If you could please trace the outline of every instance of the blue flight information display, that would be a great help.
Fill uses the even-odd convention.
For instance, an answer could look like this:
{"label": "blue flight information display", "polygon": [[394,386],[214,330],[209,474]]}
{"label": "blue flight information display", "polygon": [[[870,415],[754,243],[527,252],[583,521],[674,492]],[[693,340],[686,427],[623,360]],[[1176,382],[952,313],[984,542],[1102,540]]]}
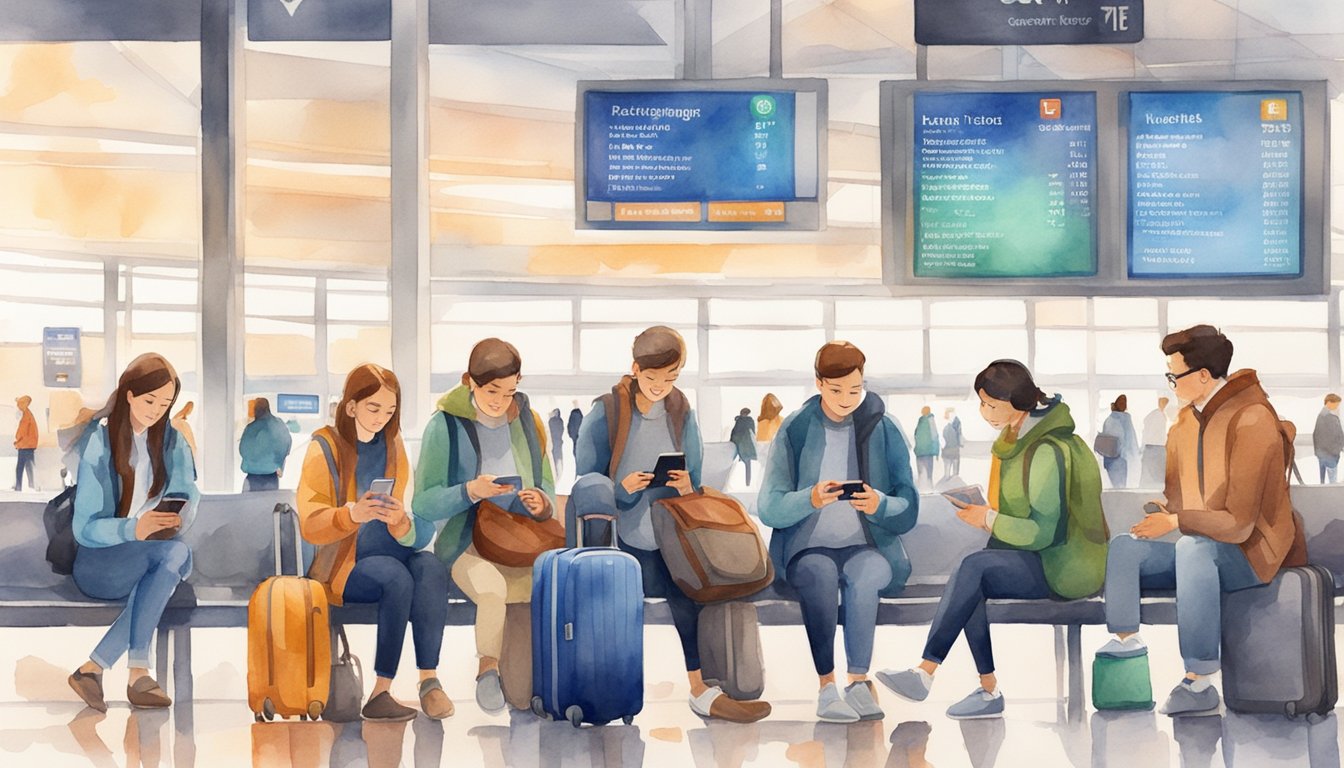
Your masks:
{"label": "blue flight information display", "polygon": [[784,221],[784,202],[800,198],[795,171],[795,93],[784,91],[663,91],[626,92],[592,90],[584,94],[585,200],[613,204],[616,221],[672,222],[731,221]]}
{"label": "blue flight information display", "polygon": [[1295,277],[1302,275],[1303,101],[1301,91],[1173,91],[1129,93],[1128,199],[1129,275],[1136,278]]}
{"label": "blue flight information display", "polygon": [[1092,276],[1096,273],[1096,96],[1095,92],[916,92],[913,99],[913,273],[915,277],[972,278]]}

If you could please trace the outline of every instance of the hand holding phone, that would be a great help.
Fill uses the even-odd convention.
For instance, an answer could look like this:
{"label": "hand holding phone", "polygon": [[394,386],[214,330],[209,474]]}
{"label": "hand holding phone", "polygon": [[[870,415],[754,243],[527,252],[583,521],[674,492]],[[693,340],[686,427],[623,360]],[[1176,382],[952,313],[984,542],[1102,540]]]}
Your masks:
{"label": "hand holding phone", "polygon": [[983,491],[979,485],[971,485],[944,491],[940,494],[958,508],[970,506],[987,506]]}
{"label": "hand holding phone", "polygon": [[860,480],[847,480],[839,483],[837,487],[841,490],[837,500],[844,501],[848,501],[853,499],[855,494],[864,493],[864,483]]}
{"label": "hand holding phone", "polygon": [[369,493],[381,496],[390,496],[393,492],[395,485],[395,478],[379,478],[372,481],[369,488]]}
{"label": "hand holding phone", "polygon": [[671,471],[686,471],[685,454],[681,452],[661,453],[652,472],[653,478],[649,484],[650,488],[664,487],[671,482]]}

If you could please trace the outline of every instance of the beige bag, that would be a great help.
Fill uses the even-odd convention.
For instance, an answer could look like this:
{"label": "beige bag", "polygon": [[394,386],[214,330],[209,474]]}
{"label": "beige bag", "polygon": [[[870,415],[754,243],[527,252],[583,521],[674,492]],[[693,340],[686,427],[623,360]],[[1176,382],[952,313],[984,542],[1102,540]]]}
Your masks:
{"label": "beige bag", "polygon": [[683,592],[697,602],[706,603],[737,599],[753,594],[773,583],[774,571],[766,546],[755,524],[737,500],[712,488],[702,488],[700,493],[661,499],[654,503],[652,511],[655,538],[673,580]]}

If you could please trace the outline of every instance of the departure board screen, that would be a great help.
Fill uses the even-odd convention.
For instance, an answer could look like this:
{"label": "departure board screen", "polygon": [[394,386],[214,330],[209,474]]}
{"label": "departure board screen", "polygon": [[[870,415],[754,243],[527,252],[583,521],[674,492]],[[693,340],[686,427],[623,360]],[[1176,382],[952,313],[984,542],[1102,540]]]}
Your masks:
{"label": "departure board screen", "polygon": [[912,124],[913,274],[917,277],[954,278],[1042,278],[1092,275],[1096,273],[1096,242],[1097,112],[1095,92],[920,92],[913,95]]}
{"label": "departure board screen", "polygon": [[1303,273],[1303,99],[1300,91],[1167,91],[1130,93],[1128,128],[1128,274],[1135,278],[1295,277]]}
{"label": "departure board screen", "polygon": [[601,228],[818,228],[820,93],[809,90],[794,90],[778,87],[788,81],[773,81],[774,88],[662,88],[651,84],[629,89],[589,89],[581,96],[583,184],[580,225]]}

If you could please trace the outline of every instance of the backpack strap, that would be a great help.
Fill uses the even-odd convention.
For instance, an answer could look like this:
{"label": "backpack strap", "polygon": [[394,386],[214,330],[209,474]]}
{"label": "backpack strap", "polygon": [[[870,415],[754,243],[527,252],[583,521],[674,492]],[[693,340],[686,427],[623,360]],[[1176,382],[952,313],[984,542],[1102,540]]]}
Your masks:
{"label": "backpack strap", "polygon": [[791,421],[785,431],[788,439],[792,464],[793,482],[796,490],[801,490],[798,486],[800,482],[799,472],[800,468],[801,451],[806,438],[809,420],[800,415]]}
{"label": "backpack strap", "polygon": [[1049,445],[1055,454],[1059,477],[1059,491],[1061,503],[1061,510],[1052,544],[1059,544],[1066,540],[1067,536],[1069,519],[1072,514],[1072,508],[1068,491],[1070,463],[1066,457],[1066,453],[1055,438],[1047,436],[1028,447],[1024,456],[1022,481],[1024,495],[1030,500],[1029,482],[1032,463],[1036,450],[1044,443]]}
{"label": "backpack strap", "polygon": [[332,445],[326,435],[319,433],[314,435],[314,439],[322,450],[326,461],[333,486],[333,496],[336,500],[336,506],[344,506],[347,502],[344,485],[341,481]]}
{"label": "backpack strap", "polygon": [[529,450],[533,471],[534,487],[541,489],[544,476],[542,463],[544,450],[542,443],[543,439],[537,429],[537,417],[530,408],[530,403],[525,394],[517,393],[514,398],[519,410],[519,419]]}
{"label": "backpack strap", "polygon": [[[440,411],[444,419],[449,442],[449,458],[445,472],[451,473],[453,467],[457,465],[459,458],[459,452],[454,423],[461,425],[476,453],[477,460],[476,465],[476,474],[480,475],[481,463],[481,453],[478,436],[472,420],[454,416],[445,411]],[[452,482],[446,479],[446,483]]]}

